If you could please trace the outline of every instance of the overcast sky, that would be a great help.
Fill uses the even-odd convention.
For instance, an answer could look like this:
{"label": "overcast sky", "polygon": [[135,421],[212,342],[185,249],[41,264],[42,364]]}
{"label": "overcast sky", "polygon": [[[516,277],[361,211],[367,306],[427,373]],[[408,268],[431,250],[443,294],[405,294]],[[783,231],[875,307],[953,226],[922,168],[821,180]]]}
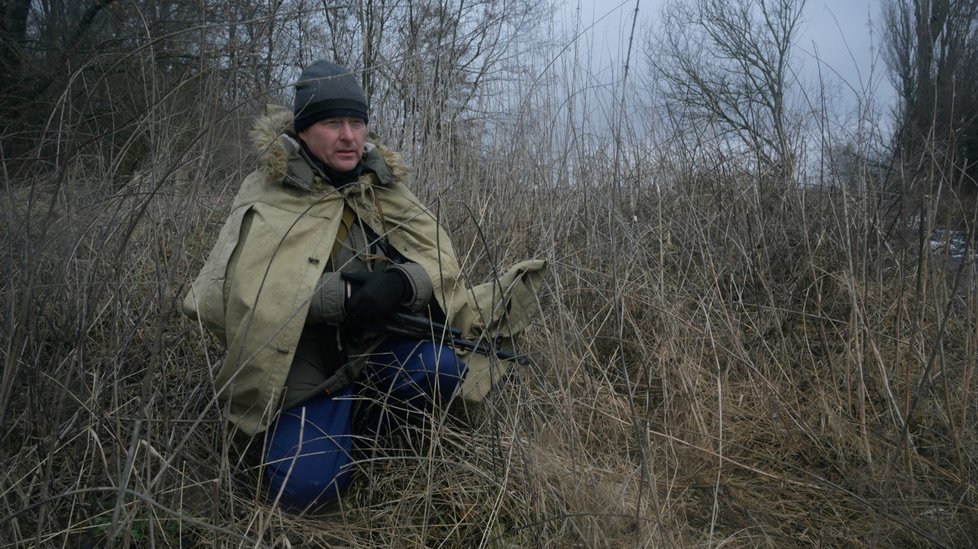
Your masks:
{"label": "overcast sky", "polygon": [[[870,90],[881,106],[888,105],[893,99],[894,93],[885,74],[885,67],[879,55],[879,36],[880,0],[808,0],[803,17],[803,23],[796,44],[796,54],[807,81],[814,83],[817,76],[815,57],[822,59],[822,75],[836,73],[836,78],[843,79],[859,90]],[[583,38],[594,48],[593,57],[604,59],[603,63],[618,62],[624,58],[636,4],[636,0],[566,0],[565,15],[568,24],[573,24],[579,7],[581,27],[585,28],[594,23],[594,28]],[[639,25],[654,23],[667,0],[639,0]],[[844,101],[854,101],[855,94],[837,80],[840,97]],[[633,48],[633,59],[641,49],[637,35]],[[871,70],[875,71],[870,81]]]}

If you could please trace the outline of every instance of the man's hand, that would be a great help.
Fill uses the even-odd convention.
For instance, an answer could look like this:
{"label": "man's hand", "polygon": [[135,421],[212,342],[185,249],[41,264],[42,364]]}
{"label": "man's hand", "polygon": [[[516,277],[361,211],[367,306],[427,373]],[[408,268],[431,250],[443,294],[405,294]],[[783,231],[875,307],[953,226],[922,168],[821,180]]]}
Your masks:
{"label": "man's hand", "polygon": [[342,277],[348,284],[348,296],[345,303],[345,311],[349,320],[357,323],[384,318],[412,297],[410,287],[407,280],[402,275],[395,271],[342,273]]}

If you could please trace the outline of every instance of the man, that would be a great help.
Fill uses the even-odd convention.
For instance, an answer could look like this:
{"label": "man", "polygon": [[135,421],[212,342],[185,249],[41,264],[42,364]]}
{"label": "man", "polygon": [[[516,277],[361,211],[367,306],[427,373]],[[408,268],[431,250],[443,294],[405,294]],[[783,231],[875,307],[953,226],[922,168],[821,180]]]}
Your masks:
{"label": "man", "polygon": [[[322,60],[306,68],[297,83],[293,112],[270,113],[252,134],[263,155],[263,167],[245,178],[216,244],[184,302],[185,312],[219,337],[229,349],[215,380],[220,397],[226,402],[229,420],[248,435],[266,432],[264,460],[270,498],[291,509],[306,509],[335,500],[349,483],[355,442],[381,436],[392,427],[446,403],[455,392],[467,368],[450,348],[434,341],[385,336],[381,326],[396,312],[407,312],[447,322],[475,334],[477,317],[470,292],[461,285],[459,265],[451,241],[434,217],[407,188],[408,173],[399,155],[367,141],[367,99],[356,77],[346,69]],[[354,396],[366,395],[373,404],[354,414]]]}

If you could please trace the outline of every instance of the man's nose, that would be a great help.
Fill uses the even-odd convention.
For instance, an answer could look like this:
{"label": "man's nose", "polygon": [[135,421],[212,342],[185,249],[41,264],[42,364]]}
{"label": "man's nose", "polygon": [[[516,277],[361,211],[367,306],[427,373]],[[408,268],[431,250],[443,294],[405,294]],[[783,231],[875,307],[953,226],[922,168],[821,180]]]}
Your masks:
{"label": "man's nose", "polygon": [[352,124],[347,121],[341,122],[339,134],[340,138],[345,140],[349,140],[353,139],[354,135]]}

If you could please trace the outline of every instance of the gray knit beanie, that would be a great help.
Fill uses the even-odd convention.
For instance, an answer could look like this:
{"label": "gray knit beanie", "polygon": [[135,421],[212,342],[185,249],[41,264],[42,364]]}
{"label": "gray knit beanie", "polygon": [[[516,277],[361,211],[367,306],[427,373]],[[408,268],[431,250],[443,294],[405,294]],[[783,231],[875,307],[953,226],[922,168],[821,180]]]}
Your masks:
{"label": "gray knit beanie", "polygon": [[323,60],[320,60],[305,68],[295,85],[296,89],[294,105],[294,128],[297,133],[323,119],[341,116],[353,116],[368,121],[366,96],[358,80],[350,70]]}

